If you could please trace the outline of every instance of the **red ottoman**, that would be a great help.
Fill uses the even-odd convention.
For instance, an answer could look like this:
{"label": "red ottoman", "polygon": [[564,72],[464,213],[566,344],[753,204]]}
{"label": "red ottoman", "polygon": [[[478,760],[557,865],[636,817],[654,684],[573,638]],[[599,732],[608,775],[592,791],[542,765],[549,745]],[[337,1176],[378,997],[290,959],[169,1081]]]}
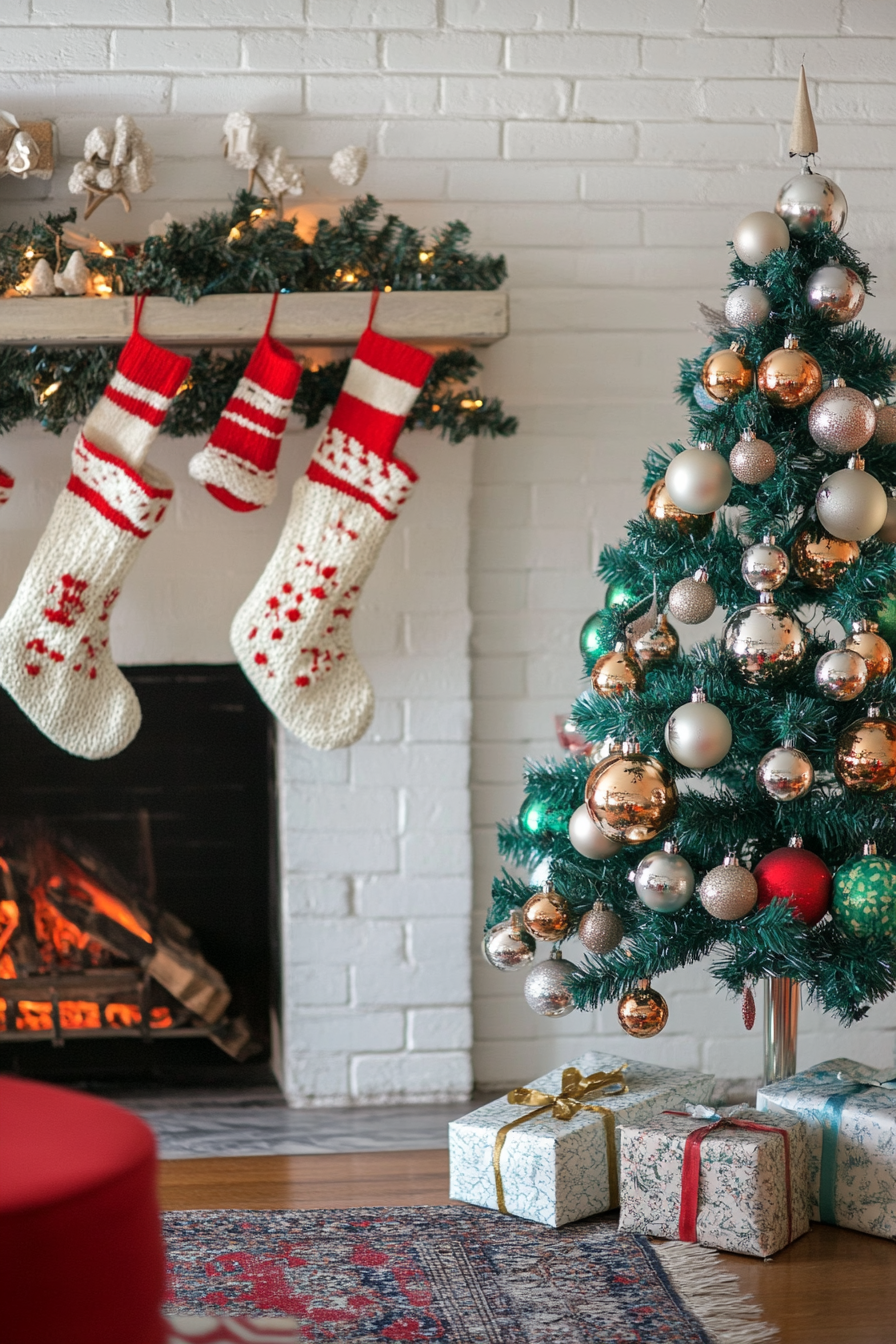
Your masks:
{"label": "red ottoman", "polygon": [[108,1102],[55,1087],[7,1077],[0,1079],[0,1335],[5,1344],[160,1344],[165,1336],[160,1310],[164,1292],[164,1254],[157,1203],[155,1139],[150,1129],[134,1115]]}

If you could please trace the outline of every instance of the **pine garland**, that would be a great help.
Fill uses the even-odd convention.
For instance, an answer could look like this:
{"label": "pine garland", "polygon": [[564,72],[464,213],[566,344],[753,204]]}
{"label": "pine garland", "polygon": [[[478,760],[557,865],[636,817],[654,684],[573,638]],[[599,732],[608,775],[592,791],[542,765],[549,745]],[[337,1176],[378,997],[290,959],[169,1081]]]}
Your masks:
{"label": "pine garland", "polygon": [[[493,290],[507,277],[505,259],[468,251],[469,229],[459,221],[450,222],[429,239],[391,214],[380,219],[380,203],[368,194],[343,209],[336,224],[321,219],[312,241],[304,241],[291,221],[268,219],[264,200],[242,190],[227,211],[213,211],[191,224],[172,223],[163,237],[151,236],[139,248],[119,244],[106,256],[90,254],[89,265],[121,294],[151,293],[190,303],[207,294],[259,292],[325,292],[355,290]],[[35,348],[0,347],[0,434],[29,419],[58,435],[72,421],[83,418],[104,390],[122,347]],[[472,353],[457,348],[439,356],[407,420],[406,428],[436,429],[453,444],[478,435],[508,437],[516,433],[517,419],[504,413],[500,399],[484,397],[469,381],[482,366]],[[175,437],[207,434],[214,426],[248,361],[249,349],[225,355],[203,348],[194,359],[188,383],[169,411],[164,432]],[[44,256],[55,270],[63,268],[78,244],[65,231],[78,215],[74,209],[23,225],[13,225],[0,236],[0,292],[22,286],[37,260]],[[337,398],[349,364],[347,359],[304,370],[292,410],[311,428]]]}

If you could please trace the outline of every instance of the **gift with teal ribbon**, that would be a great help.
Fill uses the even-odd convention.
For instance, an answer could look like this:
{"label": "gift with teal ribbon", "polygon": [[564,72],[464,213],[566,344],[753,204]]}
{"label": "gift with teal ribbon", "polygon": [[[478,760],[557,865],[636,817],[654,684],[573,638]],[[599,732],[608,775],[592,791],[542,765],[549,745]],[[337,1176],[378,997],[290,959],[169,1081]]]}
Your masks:
{"label": "gift with teal ribbon", "polygon": [[813,1219],[889,1238],[896,1238],[896,1073],[892,1069],[876,1070],[850,1060],[836,1058],[795,1076],[762,1087],[757,1097],[757,1106],[765,1111],[788,1110],[801,1116],[809,1131],[810,1182],[814,1193]]}

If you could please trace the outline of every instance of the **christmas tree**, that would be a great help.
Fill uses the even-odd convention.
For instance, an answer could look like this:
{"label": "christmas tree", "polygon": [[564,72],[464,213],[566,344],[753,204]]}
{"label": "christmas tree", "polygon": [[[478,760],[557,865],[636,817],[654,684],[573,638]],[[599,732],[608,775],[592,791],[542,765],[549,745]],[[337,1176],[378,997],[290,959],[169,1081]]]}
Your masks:
{"label": "christmas tree", "polygon": [[[798,982],[809,1000],[850,1024],[896,987],[896,681],[890,644],[896,640],[896,406],[888,406],[896,350],[857,319],[874,277],[843,237],[848,205],[840,188],[811,164],[818,143],[802,75],[790,149],[803,158],[802,171],[783,187],[774,209],[750,213],[735,230],[725,312],[703,311],[715,340],[697,359],[682,360],[679,393],[690,415],[692,444],[649,450],[645,464],[646,510],[627,525],[627,540],[602,552],[598,573],[609,585],[604,608],[585,621],[580,642],[590,685],[572,707],[566,759],[527,764],[525,800],[518,821],[500,827],[500,851],[510,862],[548,874],[539,890],[505,872],[495,883],[483,951],[496,967],[530,966],[524,990],[530,1006],[551,1017],[617,1000],[621,1024],[634,1036],[651,1036],[664,1027],[668,1009],[651,981],[665,972],[712,955],[711,973],[731,993],[744,993],[744,1018],[752,1026],[752,987],[763,978]],[[698,626],[719,606],[728,614],[723,633],[682,652],[671,621]],[[587,953],[581,966],[564,959],[558,945],[576,931]],[[554,944],[551,958],[532,967],[536,937]]]}

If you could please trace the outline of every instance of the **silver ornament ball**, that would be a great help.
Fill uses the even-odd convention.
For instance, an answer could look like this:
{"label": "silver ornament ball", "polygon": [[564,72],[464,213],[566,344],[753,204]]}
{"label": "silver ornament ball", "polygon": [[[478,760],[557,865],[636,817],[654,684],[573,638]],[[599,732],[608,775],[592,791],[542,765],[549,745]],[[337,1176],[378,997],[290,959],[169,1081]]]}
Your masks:
{"label": "silver ornament ball", "polygon": [[777,213],[786,224],[791,234],[797,237],[807,236],[824,223],[830,224],[834,233],[839,233],[845,224],[848,212],[846,198],[838,185],[824,175],[811,172],[808,168],[784,185],[779,194],[775,208]]}
{"label": "silver ornament ball", "polygon": [[719,763],[729,753],[733,738],[731,724],[724,712],[716,706],[706,701],[705,692],[695,692],[695,698],[674,710],[667,721],[665,729],[665,742],[670,754],[681,764],[693,770],[704,770]]}
{"label": "silver ornament ball", "polygon": [[767,211],[756,211],[746,216],[735,229],[733,242],[736,254],[746,265],[755,266],[761,264],[773,250],[788,251],[790,244],[790,233],[786,224],[778,215]]}
{"label": "silver ornament ball", "polygon": [[896,444],[896,407],[884,403],[878,399],[874,402],[876,414],[876,421],[875,430],[870,442],[872,447],[886,447]]}
{"label": "silver ornament ball", "polygon": [[786,581],[790,568],[790,562],[787,553],[780,547],[774,544],[773,538],[769,537],[746,548],[742,557],[741,570],[745,582],[757,592],[770,592],[776,590]]}
{"label": "silver ornament ball", "polygon": [[886,521],[888,498],[879,481],[865,472],[859,458],[856,464],[832,473],[822,484],[816,496],[816,512],[822,527],[834,537],[848,541],[864,541],[879,531]]}
{"label": "silver ornament ball", "polygon": [[752,430],[745,430],[729,455],[729,466],[734,477],[744,484],[753,485],[761,483],[770,478],[774,472],[777,462],[777,456],[771,444],[758,438]]}
{"label": "silver ornament ball", "polygon": [[535,965],[528,973],[524,987],[525,1000],[533,1011],[547,1017],[563,1017],[573,1011],[574,1005],[568,977],[577,969],[576,965],[562,958],[557,948],[550,958]]}
{"label": "silver ornament ball", "polygon": [[724,311],[726,320],[733,327],[753,329],[766,321],[771,310],[770,302],[765,292],[757,284],[740,285],[727,296]]}
{"label": "silver ornament ball", "polygon": [[765,601],[738,610],[728,619],[723,634],[723,642],[727,655],[745,682],[754,686],[772,684],[785,680],[802,661],[807,647],[805,633],[797,618],[774,603]]}
{"label": "silver ornament ball", "polygon": [[533,962],[535,953],[535,941],[524,929],[520,912],[515,910],[510,918],[495,925],[484,934],[482,945],[483,955],[489,964],[502,971],[513,969]]}
{"label": "silver ornament ball", "polygon": [[608,858],[616,854],[623,848],[622,844],[607,837],[593,821],[584,803],[577,807],[570,818],[568,829],[570,842],[575,850],[584,857],[595,860]]}
{"label": "silver ornament ball", "polygon": [[673,913],[686,905],[693,895],[696,884],[694,872],[689,862],[679,854],[673,842],[667,842],[662,849],[648,854],[639,864],[633,876],[635,889],[643,904],[658,913]]}
{"label": "silver ornament ball", "polygon": [[693,577],[687,577],[677,582],[670,591],[668,602],[669,613],[684,624],[699,624],[710,618],[716,607],[716,595],[706,576],[706,571],[701,569],[697,571]]}
{"label": "silver ornament ball", "polygon": [[624,935],[623,925],[618,916],[602,900],[596,900],[591,910],[583,915],[578,928],[578,937],[587,950],[597,955],[606,954],[618,946]]}
{"label": "silver ornament ball", "polygon": [[708,444],[703,444],[696,448],[687,449],[677,455],[668,466],[665,477],[666,489],[673,503],[683,511],[701,516],[713,513],[726,502],[730,494],[732,483],[731,471],[725,459]]}
{"label": "silver ornament ball", "polygon": [[865,290],[861,280],[853,268],[832,262],[816,269],[806,281],[805,294],[809,308],[816,312],[824,314],[833,325],[839,325],[855,319],[863,307],[865,296]]}
{"label": "silver ornament ball", "polygon": [[721,920],[734,920],[742,918],[754,908],[758,895],[758,887],[755,879],[749,871],[739,865],[736,859],[728,857],[725,862],[709,871],[703,879],[699,892],[701,903],[710,915]]}
{"label": "silver ornament ball", "polygon": [[896,499],[891,496],[887,500],[887,512],[885,520],[883,524],[876,534],[881,541],[892,545],[896,545]]}
{"label": "silver ornament ball", "polygon": [[820,692],[829,699],[840,701],[850,701],[855,699],[865,690],[868,678],[867,666],[863,657],[853,650],[842,648],[828,651],[818,659],[815,669],[815,683]]}
{"label": "silver ornament ball", "polygon": [[842,379],[835,379],[831,387],[819,395],[811,405],[808,421],[810,435],[818,446],[828,451],[843,454],[854,454],[868,443],[875,431],[877,417],[875,408],[871,400],[857,389],[846,386]]}
{"label": "silver ornament ball", "polygon": [[805,795],[810,789],[814,780],[814,768],[808,756],[790,744],[771,749],[762,757],[757,768],[757,780],[766,793],[776,801],[783,803],[793,801]]}

